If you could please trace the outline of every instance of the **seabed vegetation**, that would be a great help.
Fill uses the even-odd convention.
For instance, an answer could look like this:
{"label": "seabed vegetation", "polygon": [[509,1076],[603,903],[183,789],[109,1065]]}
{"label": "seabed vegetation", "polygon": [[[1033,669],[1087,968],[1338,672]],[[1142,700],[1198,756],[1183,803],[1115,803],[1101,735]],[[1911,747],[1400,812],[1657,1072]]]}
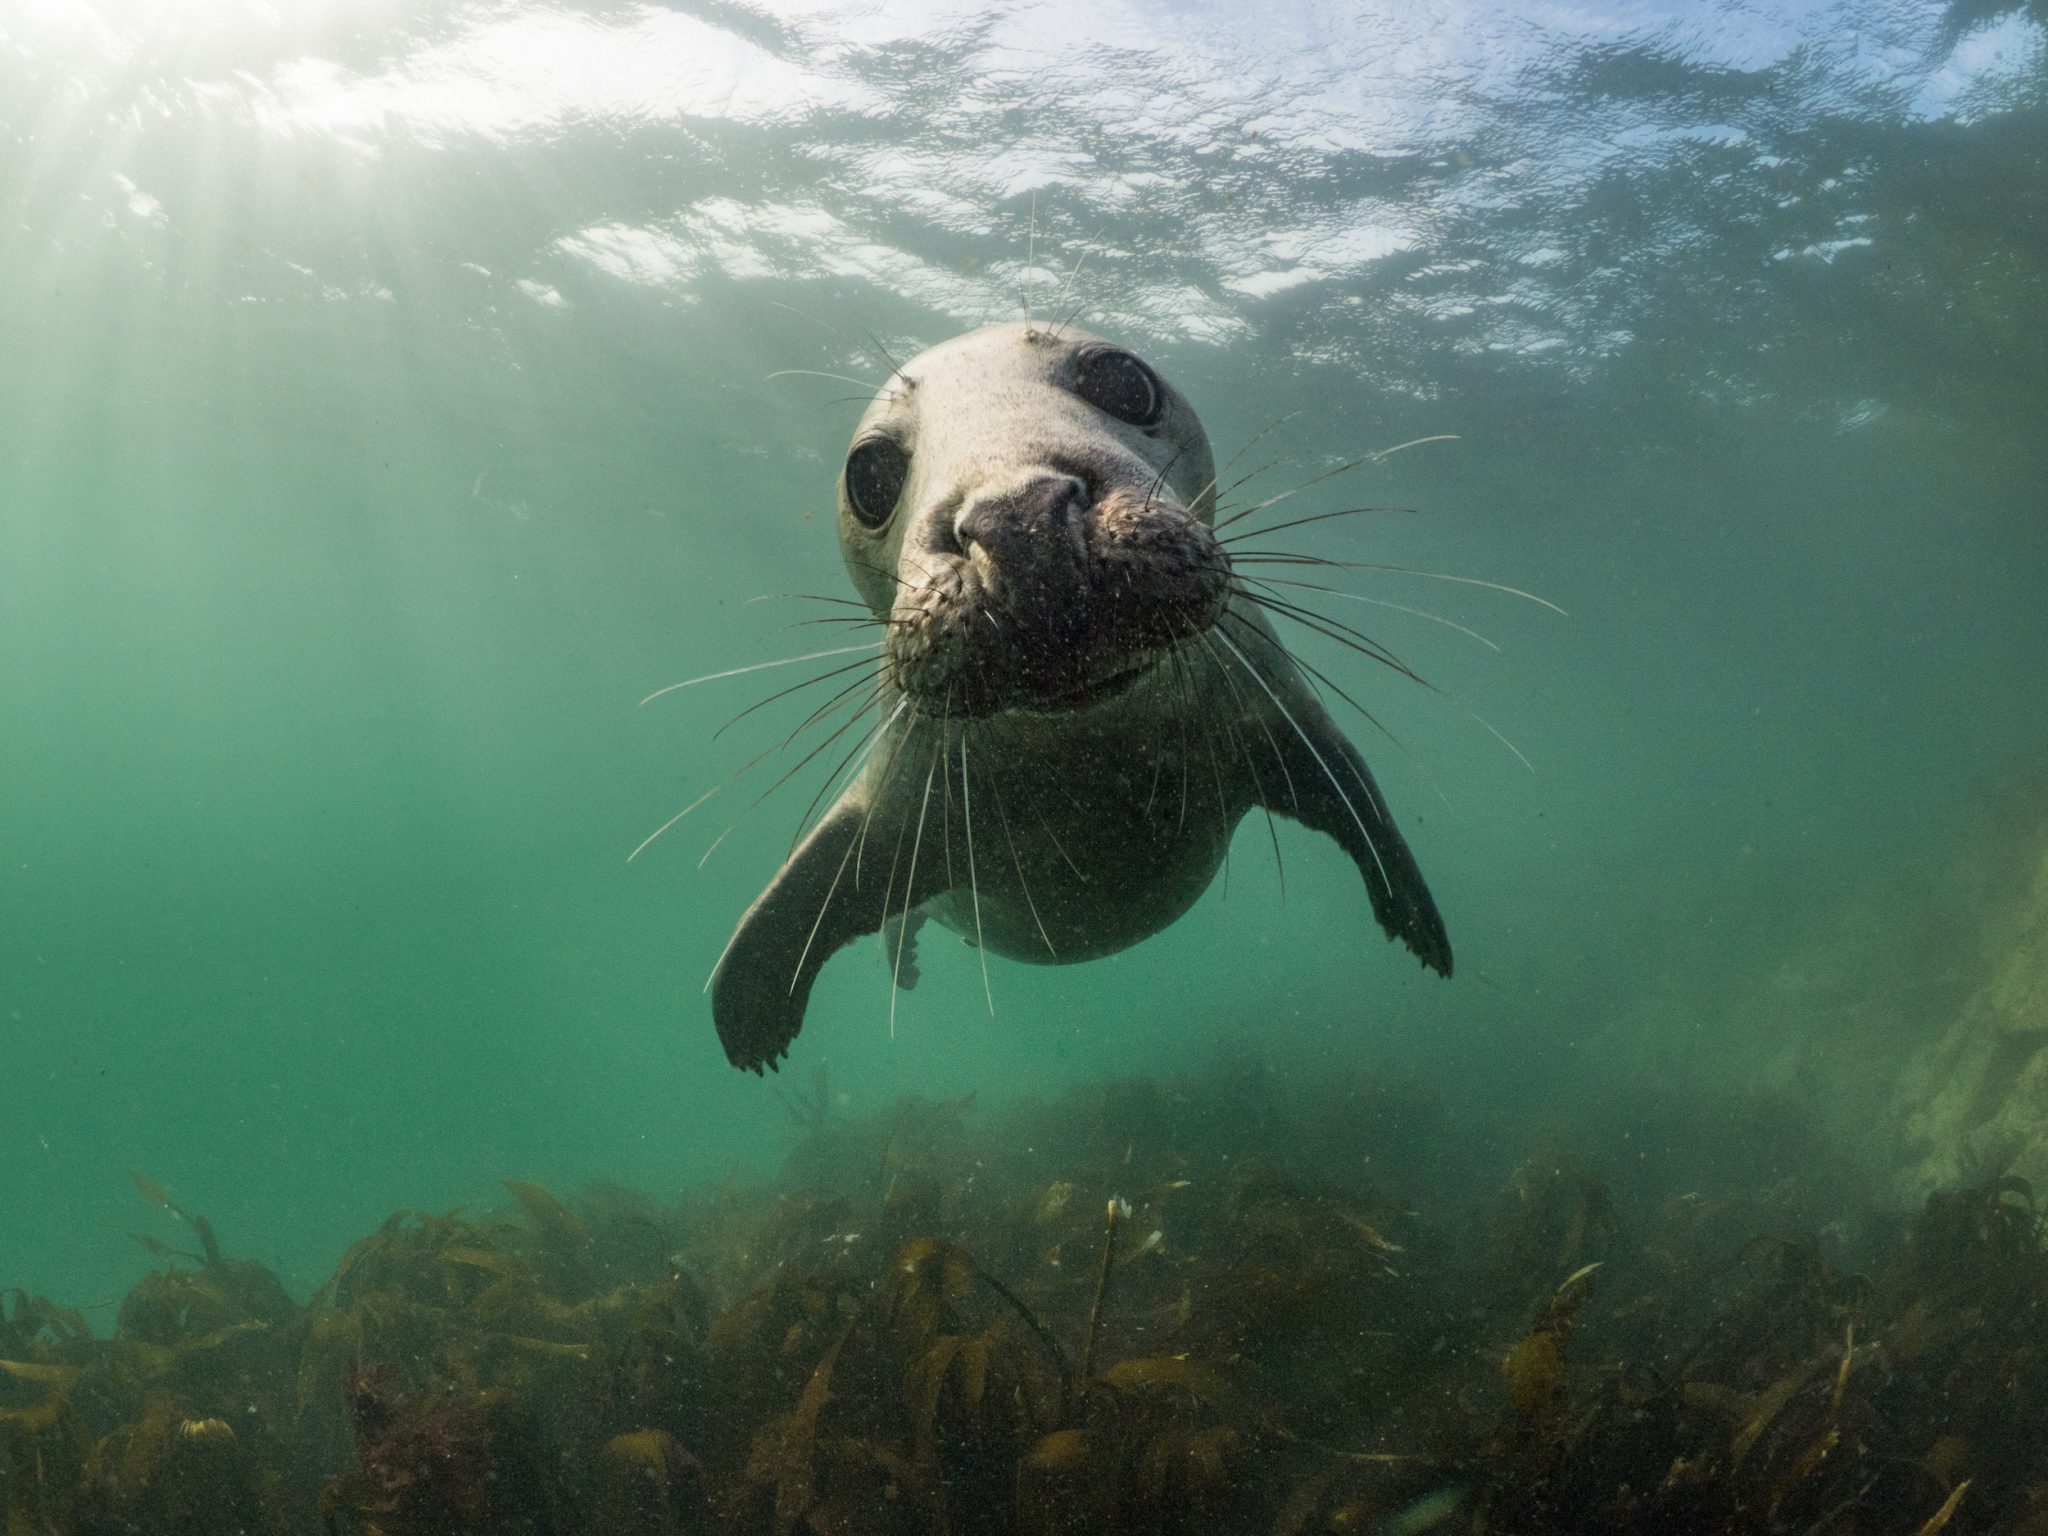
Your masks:
{"label": "seabed vegetation", "polygon": [[607,1187],[566,1197],[511,1179],[502,1209],[399,1213],[354,1245],[306,1303],[144,1178],[138,1193],[185,1221],[191,1252],[164,1246],[103,1337],[78,1310],[15,1290],[0,1309],[0,1503],[7,1533],[256,1533],[1052,1536],[1056,1533],[1595,1532],[2048,1533],[2048,1259],[2032,1190],[2009,1175],[1941,1191],[1907,1215],[1876,1214],[1788,1115],[1637,1096],[1621,1113],[1504,1154],[1417,1087],[1360,1074],[1295,1083],[1240,1063],[1181,1080],[1104,1083],[997,1111],[920,1101],[861,1118],[836,1117],[822,1078],[789,1105],[801,1139],[775,1181],[699,1187],[663,1204]]}

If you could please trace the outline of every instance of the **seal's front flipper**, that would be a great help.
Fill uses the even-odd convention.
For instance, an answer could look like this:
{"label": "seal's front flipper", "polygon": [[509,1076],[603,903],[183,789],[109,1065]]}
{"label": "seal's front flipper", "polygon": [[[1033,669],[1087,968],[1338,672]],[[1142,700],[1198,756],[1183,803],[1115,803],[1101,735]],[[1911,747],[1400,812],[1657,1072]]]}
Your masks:
{"label": "seal's front flipper", "polygon": [[899,828],[878,818],[864,830],[866,808],[842,799],[800,845],[742,919],[713,975],[711,987],[714,1022],[728,1058],[735,1066],[758,1073],[777,1064],[801,1028],[810,990],[825,960],[852,940],[882,928],[886,919],[940,892],[944,872],[911,860],[916,886],[887,890]]}
{"label": "seal's front flipper", "polygon": [[1365,882],[1375,916],[1390,939],[1399,939],[1428,967],[1448,977],[1452,970],[1452,954],[1444,924],[1415,860],[1393,820],[1361,755],[1328,718],[1299,714],[1300,728],[1274,729],[1271,735],[1285,766],[1285,786],[1265,783],[1270,809],[1333,837],[1354,860]]}

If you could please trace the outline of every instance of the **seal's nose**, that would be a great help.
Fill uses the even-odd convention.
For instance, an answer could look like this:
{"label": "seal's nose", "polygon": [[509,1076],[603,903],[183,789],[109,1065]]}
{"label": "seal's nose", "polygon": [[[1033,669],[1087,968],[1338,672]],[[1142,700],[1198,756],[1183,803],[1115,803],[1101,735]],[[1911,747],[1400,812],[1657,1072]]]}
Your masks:
{"label": "seal's nose", "polygon": [[1015,566],[1019,559],[1030,560],[1035,546],[1042,556],[1046,541],[1057,540],[1063,545],[1079,537],[1079,512],[1088,502],[1087,484],[1074,475],[1047,471],[1035,474],[1022,482],[980,492],[968,498],[954,518],[953,531],[962,549],[978,545],[995,564]]}

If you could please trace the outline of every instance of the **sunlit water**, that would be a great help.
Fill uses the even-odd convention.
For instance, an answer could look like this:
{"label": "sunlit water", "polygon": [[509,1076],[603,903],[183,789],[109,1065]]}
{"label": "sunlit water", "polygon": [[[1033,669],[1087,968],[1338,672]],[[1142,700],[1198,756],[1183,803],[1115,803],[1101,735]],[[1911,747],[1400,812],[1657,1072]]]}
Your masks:
{"label": "sunlit water", "polygon": [[1939,846],[1980,785],[2048,748],[2043,294],[2048,275],[2048,80],[2040,16],[1981,4],[1455,6],[1031,5],[149,5],[0,0],[0,1282],[92,1300],[143,1265],[130,1167],[146,1172],[302,1287],[389,1210],[488,1197],[500,1175],[669,1186],[779,1154],[788,1131],[768,1087],[724,1064],[700,987],[736,917],[781,858],[811,786],[778,792],[697,861],[781,769],[756,769],[627,863],[643,837],[802,718],[764,712],[713,738],[777,673],[637,699],[678,679],[819,647],[810,608],[764,594],[842,593],[831,485],[864,389],[792,370],[881,379],[886,362],[978,322],[1063,309],[1148,354],[1201,410],[1221,458],[1277,426],[1245,462],[1276,492],[1375,448],[1452,433],[1298,499],[1412,509],[1300,530],[1293,548],[1526,588],[1568,611],[1394,571],[1353,572],[1354,591],[1456,620],[1501,648],[1389,608],[1348,611],[1437,685],[1428,692],[1307,634],[1303,652],[1354,686],[1394,740],[1354,721],[1452,926],[1461,974],[1442,984],[1381,942],[1351,866],[1329,844],[1284,828],[1285,900],[1263,826],[1246,826],[1226,877],[1178,928],[1111,961],[1055,970],[991,961],[992,1021],[972,953],[937,938],[890,1031],[888,969],[863,945],[826,970],[794,1058],[859,1110],[903,1093],[1011,1095],[1091,1075],[1168,1069],[1217,1049],[1413,1070],[1508,1117],[1650,1057],[1680,1069],[1718,1044],[1672,997],[1710,991],[1850,890]]}

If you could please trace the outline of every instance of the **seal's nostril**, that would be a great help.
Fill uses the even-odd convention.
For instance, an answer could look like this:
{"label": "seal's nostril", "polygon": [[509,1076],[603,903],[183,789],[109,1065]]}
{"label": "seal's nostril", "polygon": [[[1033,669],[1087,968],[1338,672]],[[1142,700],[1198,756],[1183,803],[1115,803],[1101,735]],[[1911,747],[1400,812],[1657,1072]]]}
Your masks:
{"label": "seal's nostril", "polygon": [[1050,509],[1070,517],[1086,506],[1090,499],[1087,483],[1076,475],[1063,473],[1048,476],[1036,484],[1035,489],[1044,496]]}
{"label": "seal's nostril", "polygon": [[969,497],[951,521],[952,533],[963,549],[973,543],[994,551],[994,546],[1019,537],[1041,536],[1068,526],[1089,500],[1088,484],[1079,477],[1068,473],[1044,472],[1021,483]]}

